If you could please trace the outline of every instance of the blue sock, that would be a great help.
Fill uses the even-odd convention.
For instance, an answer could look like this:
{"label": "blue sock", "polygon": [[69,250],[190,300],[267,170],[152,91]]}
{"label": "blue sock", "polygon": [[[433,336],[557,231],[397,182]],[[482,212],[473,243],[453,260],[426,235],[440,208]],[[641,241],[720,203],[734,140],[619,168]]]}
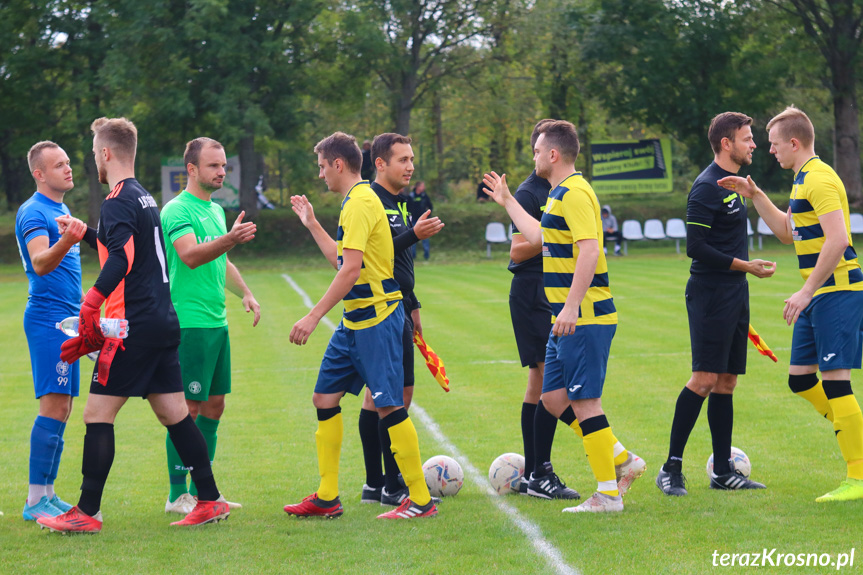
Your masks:
{"label": "blue sock", "polygon": [[54,454],[53,463],[47,479],[47,485],[53,485],[57,476],[60,462],[64,447],[64,434],[66,426],[66,422],[62,423],[58,433],[58,441],[57,448]]}
{"label": "blue sock", "polygon": [[36,417],[31,433],[31,443],[29,477],[29,483],[35,485],[46,485],[51,474],[60,438],[60,434],[63,427],[63,422],[40,415]]}

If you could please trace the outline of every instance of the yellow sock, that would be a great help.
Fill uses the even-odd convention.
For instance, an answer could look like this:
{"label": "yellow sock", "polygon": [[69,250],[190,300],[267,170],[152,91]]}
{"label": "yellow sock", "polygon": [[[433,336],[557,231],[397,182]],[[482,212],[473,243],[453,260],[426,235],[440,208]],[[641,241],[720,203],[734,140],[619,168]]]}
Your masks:
{"label": "yellow sock", "polygon": [[612,496],[619,496],[614,465],[614,450],[615,438],[610,427],[605,427],[592,433],[585,435],[583,439],[584,447],[590,465],[598,484],[597,490],[604,494]]}
{"label": "yellow sock", "polygon": [[571,424],[570,425],[571,429],[578,435],[578,437],[583,439],[584,436],[580,426],[577,420],[576,420]]}
{"label": "yellow sock", "polygon": [[848,467],[848,477],[855,479],[863,479],[863,415],[854,395],[847,395],[829,400],[834,416],[833,424],[840,450]]}
{"label": "yellow sock", "polygon": [[817,412],[830,421],[834,421],[833,411],[827,398],[824,392],[822,382],[819,380],[817,384],[813,387],[804,391],[796,392],[797,395],[807,400],[813,405]]}
{"label": "yellow sock", "polygon": [[615,444],[614,445],[614,465],[617,466],[621,465],[626,462],[628,456],[628,452],[624,446],[614,437]]}
{"label": "yellow sock", "polygon": [[321,480],[317,493],[319,498],[325,500],[333,500],[339,495],[338,485],[339,463],[343,432],[343,423],[342,414],[339,413],[329,419],[318,422],[318,428],[315,434],[319,468]]}
{"label": "yellow sock", "polygon": [[431,498],[424,476],[417,434],[411,419],[409,418],[388,428],[391,441],[391,448],[406,485],[409,489],[411,502],[421,506],[428,504]]}

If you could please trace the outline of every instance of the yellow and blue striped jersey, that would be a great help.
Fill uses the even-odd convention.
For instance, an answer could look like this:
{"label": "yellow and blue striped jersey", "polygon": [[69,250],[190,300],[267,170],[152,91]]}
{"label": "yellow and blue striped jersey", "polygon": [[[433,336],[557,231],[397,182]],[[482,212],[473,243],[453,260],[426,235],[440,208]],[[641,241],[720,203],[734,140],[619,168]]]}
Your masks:
{"label": "yellow and blue striped jersey", "polygon": [[601,223],[601,209],[594,191],[580,173],[576,172],[551,191],[541,221],[543,240],[543,275],[546,295],[552,307],[552,324],[563,308],[571,287],[579,250],[576,242],[586,239],[596,239],[599,244],[599,257],[593,279],[580,306],[577,325],[589,325],[593,324],[614,325],[619,321],[609,286],[607,261],[602,249],[604,242]]}
{"label": "yellow and blue striped jersey", "polygon": [[808,279],[817,261],[824,244],[825,237],[818,218],[822,215],[842,209],[849,244],[834,272],[816,292],[815,296],[825,293],[839,291],[863,291],[863,273],[857,259],[850,232],[849,207],[844,185],[834,170],[816,155],[804,164],[795,176],[790,198],[792,233],[800,270],[804,281]]}
{"label": "yellow and blue striped jersey", "polygon": [[343,322],[346,328],[357,330],[377,325],[395,310],[402,296],[393,272],[394,252],[392,237],[383,205],[366,180],[353,186],[342,202],[337,233],[338,268],[343,264],[343,249],[353,249],[363,252],[362,266],[359,278],[344,299],[344,309]]}

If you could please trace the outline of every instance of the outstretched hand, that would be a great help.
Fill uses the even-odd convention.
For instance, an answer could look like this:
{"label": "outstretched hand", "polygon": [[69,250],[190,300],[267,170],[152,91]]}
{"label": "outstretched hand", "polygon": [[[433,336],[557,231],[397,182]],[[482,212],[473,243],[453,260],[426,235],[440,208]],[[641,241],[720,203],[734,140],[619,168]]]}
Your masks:
{"label": "outstretched hand", "polygon": [[299,217],[303,225],[308,228],[316,221],[312,205],[304,194],[300,196],[291,196],[291,205],[292,209]]}
{"label": "outstretched hand", "polygon": [[428,218],[432,210],[428,210],[422,214],[414,224],[413,230],[418,239],[421,240],[427,239],[435,235],[444,227],[444,223],[437,217]]}
{"label": "outstretched hand", "polygon": [[228,234],[234,244],[244,244],[254,239],[256,231],[256,225],[252,222],[243,222],[243,218],[245,217],[245,211],[241,211]]}
{"label": "outstretched hand", "polygon": [[484,175],[483,180],[485,187],[483,191],[497,203],[502,206],[505,206],[505,202],[512,197],[506,182],[506,174],[499,175],[493,171]]}
{"label": "outstretched hand", "polygon": [[65,215],[54,218],[58,225],[58,230],[61,235],[65,239],[72,245],[76,244],[82,240],[87,230],[87,225],[82,221],[69,215]]}
{"label": "outstretched hand", "polygon": [[717,183],[719,186],[731,191],[736,192],[749,199],[753,198],[759,189],[750,176],[744,178],[737,176],[727,176],[718,180]]}

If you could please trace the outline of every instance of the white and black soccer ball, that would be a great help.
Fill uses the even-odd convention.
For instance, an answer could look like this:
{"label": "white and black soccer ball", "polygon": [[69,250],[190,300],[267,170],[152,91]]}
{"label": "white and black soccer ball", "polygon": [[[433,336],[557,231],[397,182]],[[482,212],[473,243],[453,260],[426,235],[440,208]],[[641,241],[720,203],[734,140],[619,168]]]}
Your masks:
{"label": "white and black soccer ball", "polygon": [[500,495],[505,495],[512,492],[518,493],[518,489],[519,483],[524,475],[525,469],[525,460],[522,455],[515,453],[504,453],[498,457],[493,461],[489,470],[489,481],[493,489]]}
{"label": "white and black soccer ball", "polygon": [[[735,469],[745,476],[747,478],[749,478],[751,474],[751,462],[745,452],[738,448],[732,446],[731,451],[731,458],[734,464]],[[714,466],[714,456],[711,452],[706,464],[706,468],[708,479],[712,477]]]}
{"label": "white and black soccer ball", "polygon": [[423,469],[425,480],[431,495],[436,497],[453,496],[459,492],[464,482],[464,474],[462,469],[458,462],[452,458],[444,455],[437,455],[427,460],[423,465]]}

